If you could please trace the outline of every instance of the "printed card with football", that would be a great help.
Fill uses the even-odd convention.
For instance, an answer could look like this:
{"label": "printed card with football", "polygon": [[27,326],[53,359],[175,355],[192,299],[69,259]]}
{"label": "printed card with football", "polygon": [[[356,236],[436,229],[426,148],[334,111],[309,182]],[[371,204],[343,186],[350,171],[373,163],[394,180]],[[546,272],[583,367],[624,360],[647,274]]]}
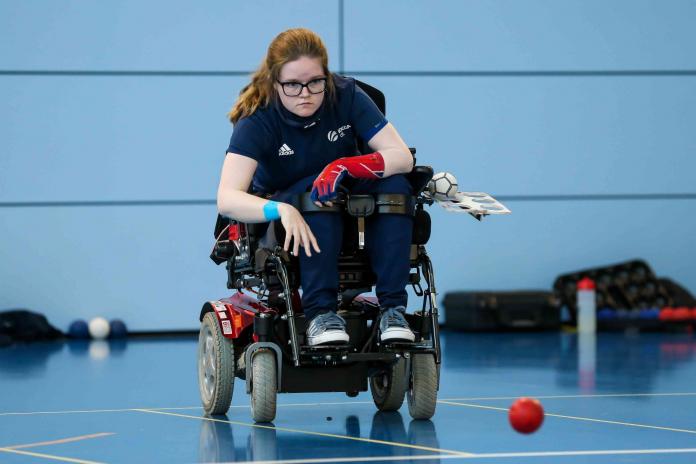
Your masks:
{"label": "printed card with football", "polygon": [[446,210],[451,212],[462,213],[469,213],[473,215],[506,214],[512,213],[508,208],[490,195],[483,192],[457,192],[453,198],[440,200],[436,198],[436,202]]}

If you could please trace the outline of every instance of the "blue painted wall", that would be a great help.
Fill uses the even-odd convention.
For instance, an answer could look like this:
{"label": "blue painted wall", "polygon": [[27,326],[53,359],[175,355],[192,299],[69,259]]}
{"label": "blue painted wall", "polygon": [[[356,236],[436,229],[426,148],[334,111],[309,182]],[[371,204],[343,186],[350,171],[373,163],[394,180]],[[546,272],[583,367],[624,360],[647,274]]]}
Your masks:
{"label": "blue painted wall", "polygon": [[[189,2],[110,2],[25,0],[0,3],[0,308],[26,307],[43,312],[62,329],[75,317],[121,317],[138,330],[194,328],[201,302],[226,294],[224,271],[208,260],[218,176],[231,127],[224,117],[247,78],[243,75],[200,75],[199,71],[253,71],[272,37],[288,27],[311,27],[324,38],[332,58],[331,66],[379,86],[388,96],[388,116],[409,144],[418,148],[418,162],[456,173],[462,189],[487,191],[507,199],[513,215],[478,222],[433,208],[434,231],[430,246],[441,293],[458,289],[549,288],[558,273],[640,257],[647,259],[658,274],[672,277],[696,292],[695,208],[696,136],[696,3],[689,1],[402,1],[214,1],[194,5]],[[629,196],[643,193],[682,194],[681,199],[643,200]],[[595,195],[629,194],[626,200],[592,200]],[[585,199],[558,201],[557,195],[579,195]],[[171,71],[195,72],[190,75],[171,75]]]}

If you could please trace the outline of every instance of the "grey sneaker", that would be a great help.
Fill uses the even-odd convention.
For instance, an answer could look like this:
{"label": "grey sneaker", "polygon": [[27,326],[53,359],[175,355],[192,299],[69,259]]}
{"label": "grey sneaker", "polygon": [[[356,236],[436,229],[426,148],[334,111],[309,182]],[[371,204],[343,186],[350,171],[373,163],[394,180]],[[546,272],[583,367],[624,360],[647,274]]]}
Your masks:
{"label": "grey sneaker", "polygon": [[319,345],[329,343],[348,343],[349,337],[345,330],[345,320],[333,312],[327,312],[316,316],[312,319],[307,330],[307,341],[310,346]]}
{"label": "grey sneaker", "polygon": [[380,340],[384,342],[397,340],[414,342],[415,336],[411,330],[403,314],[407,308],[400,306],[396,307],[390,308],[382,312],[379,323],[380,335]]}

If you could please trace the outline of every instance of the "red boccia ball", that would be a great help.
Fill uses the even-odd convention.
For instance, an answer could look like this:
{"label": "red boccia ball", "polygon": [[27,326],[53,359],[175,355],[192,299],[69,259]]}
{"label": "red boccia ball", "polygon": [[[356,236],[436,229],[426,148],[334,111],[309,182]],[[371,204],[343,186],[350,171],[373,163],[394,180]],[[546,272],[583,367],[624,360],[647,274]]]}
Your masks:
{"label": "red boccia ball", "polygon": [[516,400],[509,409],[509,420],[512,427],[519,433],[528,434],[535,432],[542,424],[544,419],[544,411],[541,404],[538,400],[531,398],[523,397]]}
{"label": "red boccia ball", "polygon": [[659,320],[664,321],[669,321],[674,320],[674,309],[671,307],[665,307],[661,309],[659,316]]}
{"label": "red boccia ball", "polygon": [[687,307],[677,307],[679,308],[675,308],[673,318],[676,320],[681,321],[685,321],[691,319],[691,312],[689,308]]}

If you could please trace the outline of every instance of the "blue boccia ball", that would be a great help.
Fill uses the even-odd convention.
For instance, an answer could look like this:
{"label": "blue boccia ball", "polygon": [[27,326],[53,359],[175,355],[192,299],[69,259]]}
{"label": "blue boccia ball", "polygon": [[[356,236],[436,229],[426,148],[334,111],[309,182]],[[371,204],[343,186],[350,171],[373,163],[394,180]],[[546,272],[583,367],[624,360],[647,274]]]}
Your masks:
{"label": "blue boccia ball", "polygon": [[72,322],[69,327],[68,331],[68,335],[70,338],[81,339],[89,339],[89,331],[87,321],[79,319]]}
{"label": "blue boccia ball", "polygon": [[114,319],[110,321],[110,338],[122,338],[126,337],[128,333],[126,325],[122,320],[118,319]]}

